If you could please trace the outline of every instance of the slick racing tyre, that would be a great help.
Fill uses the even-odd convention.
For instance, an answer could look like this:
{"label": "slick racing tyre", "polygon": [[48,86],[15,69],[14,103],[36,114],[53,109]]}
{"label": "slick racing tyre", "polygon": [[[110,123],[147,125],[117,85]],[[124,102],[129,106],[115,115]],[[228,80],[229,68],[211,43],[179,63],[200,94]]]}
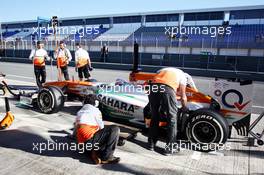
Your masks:
{"label": "slick racing tyre", "polygon": [[227,140],[229,133],[229,126],[226,120],[222,115],[215,111],[208,109],[200,109],[195,111],[194,111],[191,115],[187,123],[186,132],[187,137],[190,142],[195,144],[193,144],[196,148],[194,149],[197,149],[201,151],[211,151],[215,149],[219,146],[223,146],[224,144]]}
{"label": "slick racing tyre", "polygon": [[41,112],[48,114],[55,113],[59,111],[64,105],[64,101],[65,101],[63,93],[60,88],[52,86],[48,87],[46,87],[40,90],[38,94],[37,103],[39,108]]}

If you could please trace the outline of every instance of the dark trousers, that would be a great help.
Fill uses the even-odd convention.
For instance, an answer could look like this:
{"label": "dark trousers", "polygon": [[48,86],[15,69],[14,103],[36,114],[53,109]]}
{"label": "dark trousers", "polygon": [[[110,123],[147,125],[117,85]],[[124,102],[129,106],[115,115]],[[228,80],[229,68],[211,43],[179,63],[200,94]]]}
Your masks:
{"label": "dark trousers", "polygon": [[89,70],[88,69],[88,65],[84,65],[86,66],[80,67],[78,69],[78,76],[79,78],[83,78],[84,77],[88,79],[90,76]]}
{"label": "dark trousers", "polygon": [[63,66],[65,67],[61,67],[61,72],[63,73],[65,80],[69,80],[68,66]]}
{"label": "dark trousers", "polygon": [[166,116],[167,124],[167,136],[166,140],[167,144],[169,144],[175,142],[176,138],[177,130],[177,123],[176,125],[177,117],[177,112],[178,110],[176,104],[177,104],[175,91],[170,87],[166,85],[159,84],[155,84],[153,85],[159,86],[159,90],[154,92],[153,90],[150,92],[149,99],[151,111],[151,116],[152,116],[150,125],[149,134],[149,139],[152,139],[154,142],[158,140],[159,128],[159,123],[161,115],[165,115]]}
{"label": "dark trousers", "polygon": [[117,146],[120,131],[119,127],[114,125],[109,125],[111,126],[106,126],[102,129],[98,131],[94,134],[93,138],[88,141],[90,143],[93,145],[97,144],[98,147],[99,145],[99,151],[98,149],[99,156],[101,159],[102,160],[107,160],[112,157]]}
{"label": "dark trousers", "polygon": [[46,82],[46,71],[45,66],[40,67],[38,66],[34,66],[34,71],[36,79],[36,82],[38,87],[42,87],[42,84]]}

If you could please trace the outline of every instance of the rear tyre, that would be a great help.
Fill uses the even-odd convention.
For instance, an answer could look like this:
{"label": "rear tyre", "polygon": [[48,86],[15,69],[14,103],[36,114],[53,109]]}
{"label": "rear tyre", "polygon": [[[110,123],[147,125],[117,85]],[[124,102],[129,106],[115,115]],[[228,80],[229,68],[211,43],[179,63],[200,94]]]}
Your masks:
{"label": "rear tyre", "polygon": [[48,114],[55,113],[59,111],[64,105],[65,100],[64,97],[63,93],[60,88],[53,86],[49,86],[51,87],[46,87],[40,90],[40,91],[38,94],[37,103],[39,108],[41,112]]}
{"label": "rear tyre", "polygon": [[187,121],[186,134],[188,139],[193,143],[195,149],[197,149],[201,151],[210,151],[218,149],[221,146],[227,141],[229,134],[229,126],[225,118],[220,114],[218,112],[207,109],[200,109],[198,110],[193,112],[190,117],[188,123]]}

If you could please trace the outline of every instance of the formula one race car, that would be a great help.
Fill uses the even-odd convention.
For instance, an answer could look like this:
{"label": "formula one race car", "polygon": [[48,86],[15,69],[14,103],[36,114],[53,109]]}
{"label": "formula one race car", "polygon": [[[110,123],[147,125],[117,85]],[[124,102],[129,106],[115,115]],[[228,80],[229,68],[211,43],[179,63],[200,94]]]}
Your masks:
{"label": "formula one race car", "polygon": [[[225,143],[230,133],[231,126],[234,125],[241,135],[246,135],[248,127],[250,113],[247,107],[240,109],[221,107],[225,106],[212,97],[196,91],[193,89],[187,87],[187,92],[188,104],[187,102],[188,111],[180,111],[178,114],[178,128],[179,136],[182,136],[181,139],[186,139],[194,143],[208,144],[209,143]],[[97,93],[101,104],[101,110],[106,118],[110,118],[109,117],[128,121],[133,124],[147,128],[149,127],[151,116],[150,109],[148,103],[148,97],[146,93],[146,86],[135,83],[127,82],[123,80],[117,80],[114,84],[102,87]],[[232,95],[236,99],[236,94],[229,89],[234,84],[240,87],[240,83],[224,82],[227,89],[223,89],[223,94],[228,98],[232,98]],[[166,116],[161,116],[160,125],[161,128],[166,128]],[[232,104],[233,100],[225,100],[226,103]],[[219,83],[222,81],[217,81],[214,83]],[[246,84],[243,88],[248,88]],[[242,105],[243,102],[237,103]],[[178,107],[181,107],[179,102]],[[218,89],[214,91],[218,92]],[[245,100],[245,95],[243,97]]]}
{"label": "formula one race car", "polygon": [[[91,82],[67,81],[49,82],[44,85],[44,87],[37,92],[31,93],[20,94],[20,101],[24,103],[31,104],[39,108],[40,111],[47,114],[58,112],[62,109],[65,101],[71,101],[76,100],[81,101],[88,94],[97,94],[100,104],[100,108],[103,114],[104,119],[108,120],[114,119],[118,121],[143,128],[148,128],[151,118],[148,102],[147,86],[135,81],[129,82],[119,79],[117,81],[109,84],[101,83],[93,81]],[[212,97],[187,87],[187,92],[188,104],[187,102],[188,111],[179,112],[178,123],[178,132],[182,139],[191,141],[193,143],[207,144],[212,143],[225,143],[229,135],[229,128],[233,125],[237,128],[241,135],[246,135],[249,112],[248,110],[250,105],[246,96],[248,94],[240,88],[249,88],[250,85],[244,85],[242,86],[238,83],[223,81],[215,81],[214,84],[215,89],[213,90],[215,98],[219,97],[221,102]],[[144,73],[138,72],[136,73],[131,73],[130,80],[147,75],[148,78],[152,73]],[[166,116],[161,117],[160,128],[166,128]],[[237,107],[233,108],[232,104]],[[244,103],[245,99],[248,102]],[[236,85],[234,89],[233,84]],[[180,102],[178,106],[180,109]]]}
{"label": "formula one race car", "polygon": [[[58,81],[45,83],[41,89],[30,93],[21,92],[16,94],[11,90],[12,88],[5,84],[6,88],[20,99],[21,102],[37,106],[41,112],[48,114],[60,111],[64,105],[64,101],[70,101],[77,100],[82,101],[86,94],[97,94],[100,102],[100,108],[105,119],[114,118],[119,120],[128,122],[144,128],[148,128],[151,119],[148,101],[148,90],[145,82],[155,75],[155,73],[146,73],[138,71],[137,59],[135,55],[133,69],[130,75],[130,82],[118,79],[116,82],[108,84],[97,82],[93,79],[88,82],[72,81]],[[224,144],[227,140],[230,133],[230,129],[232,125],[235,127],[240,135],[247,135],[250,118],[251,108],[252,102],[251,98],[252,84],[244,84],[225,81],[214,81],[211,85],[211,92],[209,96],[188,87],[186,92],[188,100],[188,111],[179,112],[178,122],[178,130],[183,138],[194,143],[199,143],[204,145],[213,144]],[[160,124],[161,128],[166,128],[166,116],[161,116]]]}

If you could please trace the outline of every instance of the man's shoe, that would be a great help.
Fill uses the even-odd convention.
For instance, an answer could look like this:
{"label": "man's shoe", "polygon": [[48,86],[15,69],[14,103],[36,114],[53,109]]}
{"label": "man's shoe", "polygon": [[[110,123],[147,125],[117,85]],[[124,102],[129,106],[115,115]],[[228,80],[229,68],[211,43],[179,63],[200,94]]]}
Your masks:
{"label": "man's shoe", "polygon": [[101,164],[115,164],[119,163],[121,159],[118,157],[114,157],[114,156],[106,160],[101,160]]}
{"label": "man's shoe", "polygon": [[91,154],[91,158],[94,162],[96,165],[101,163],[101,159],[100,159],[95,151],[92,151]]}

